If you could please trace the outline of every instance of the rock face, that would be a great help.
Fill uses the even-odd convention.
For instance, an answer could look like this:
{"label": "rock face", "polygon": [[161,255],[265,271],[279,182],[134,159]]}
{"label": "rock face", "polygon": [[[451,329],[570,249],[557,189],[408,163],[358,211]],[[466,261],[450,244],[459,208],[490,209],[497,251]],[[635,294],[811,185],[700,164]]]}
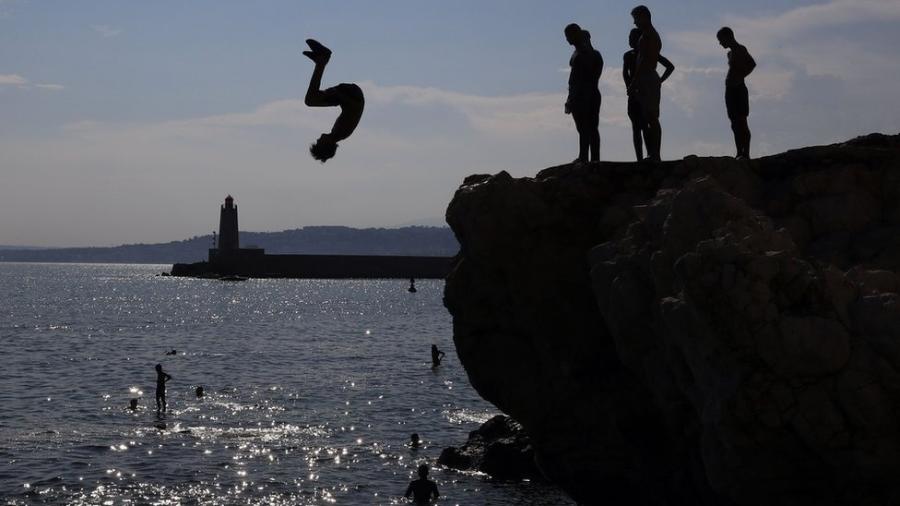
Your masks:
{"label": "rock face", "polygon": [[807,148],[752,161],[692,157],[656,165],[616,163],[548,168],[534,178],[514,179],[505,173],[467,177],[448,208],[447,218],[462,247],[446,286],[445,303],[453,316],[456,349],[477,392],[520,422],[531,437],[540,470],[582,503],[669,505],[776,505],[889,504],[900,499],[900,321],[900,136],[873,135],[838,145]]}
{"label": "rock face", "polygon": [[468,441],[460,448],[450,447],[443,450],[437,463],[459,470],[473,470],[487,473],[494,479],[502,481],[519,481],[525,479],[542,479],[543,477],[534,462],[534,452],[529,438],[520,425],[507,416],[497,415],[486,422],[478,429],[470,432]]}

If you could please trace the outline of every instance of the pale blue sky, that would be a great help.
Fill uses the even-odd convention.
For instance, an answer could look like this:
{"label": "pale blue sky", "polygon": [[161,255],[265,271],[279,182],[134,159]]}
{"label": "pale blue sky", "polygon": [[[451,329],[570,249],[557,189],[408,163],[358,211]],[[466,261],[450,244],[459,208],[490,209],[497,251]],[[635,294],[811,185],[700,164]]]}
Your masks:
{"label": "pale blue sky", "polygon": [[[468,173],[505,170],[522,177],[575,157],[577,137],[570,119],[562,114],[569,49],[561,29],[572,20],[587,28],[606,61],[601,118],[602,158],[624,160],[632,157],[620,68],[634,2],[612,1],[379,1],[153,2],[0,0],[0,245],[97,245],[174,240],[210,232],[216,225],[218,205],[227,192],[236,196],[243,230],[277,230],[309,225],[389,226],[440,217],[457,186]],[[729,23],[761,65],[748,82],[752,97],[750,122],[757,156],[803,145],[829,143],[872,131],[900,132],[900,58],[896,53],[900,4],[897,0],[759,1],[696,0],[648,3],[676,72],[663,89],[664,158],[732,154],[732,143],[722,101],[724,52],[715,42],[715,31]],[[312,65],[300,54],[306,36],[320,39],[335,50],[324,83],[360,82],[369,102],[360,128],[325,166],[311,160],[305,148],[320,132],[329,130],[336,111],[306,109],[301,101]]]}

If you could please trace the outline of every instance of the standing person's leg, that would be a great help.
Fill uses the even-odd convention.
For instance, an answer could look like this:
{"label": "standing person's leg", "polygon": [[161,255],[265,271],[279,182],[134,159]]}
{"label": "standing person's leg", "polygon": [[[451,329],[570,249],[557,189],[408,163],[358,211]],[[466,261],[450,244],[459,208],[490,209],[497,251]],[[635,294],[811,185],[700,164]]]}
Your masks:
{"label": "standing person's leg", "polygon": [[584,108],[583,104],[573,104],[571,113],[576,126],[579,138],[579,152],[577,160],[581,162],[587,162],[588,158],[590,142],[590,136],[588,128],[588,121],[586,112]]}
{"label": "standing person's leg", "polygon": [[636,120],[632,119],[631,123],[632,127],[633,142],[636,159],[636,161],[641,161],[643,158],[643,125]]}
{"label": "standing person's leg", "polygon": [[627,109],[629,118],[631,121],[634,148],[637,162],[640,162],[643,158],[643,135],[644,125],[640,113],[640,105],[634,97],[629,96]]}
{"label": "standing person's leg", "polygon": [[589,123],[588,127],[590,154],[590,162],[599,162],[600,158],[600,147],[601,141],[599,131],[599,115],[601,103],[599,98],[596,103],[591,105],[591,109],[589,112]]}
{"label": "standing person's leg", "polygon": [[731,120],[731,127],[734,135],[737,157],[744,157],[749,158],[749,151],[751,136],[747,120],[747,117],[736,117]]}
{"label": "standing person's leg", "polygon": [[727,84],[725,96],[727,114],[730,121],[734,137],[736,150],[736,157],[740,158],[745,157],[749,158],[749,148],[751,135],[749,129],[747,118],[749,114],[749,95],[746,86],[742,84]]}
{"label": "standing person's leg", "polygon": [[743,156],[748,159],[750,158],[751,130],[750,131],[747,119],[748,118],[744,116],[742,124],[744,134],[743,139]]}
{"label": "standing person's leg", "polygon": [[655,73],[645,77],[639,85],[638,93],[639,93],[638,99],[641,105],[641,114],[644,120],[646,127],[644,134],[647,146],[647,158],[652,161],[661,161],[661,126],[659,121],[661,92],[661,84],[658,77]]}

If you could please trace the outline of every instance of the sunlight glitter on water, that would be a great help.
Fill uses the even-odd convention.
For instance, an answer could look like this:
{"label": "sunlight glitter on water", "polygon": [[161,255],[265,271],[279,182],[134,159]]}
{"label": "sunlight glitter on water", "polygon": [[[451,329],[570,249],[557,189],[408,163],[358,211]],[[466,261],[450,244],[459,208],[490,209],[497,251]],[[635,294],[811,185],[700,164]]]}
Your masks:
{"label": "sunlight glitter on water", "polygon": [[[441,283],[422,280],[414,297],[403,281],[255,280],[241,285],[153,276],[160,266],[96,266],[0,264],[0,296],[15,302],[2,310],[10,316],[0,324],[3,339],[9,344],[0,379],[0,425],[0,497],[4,503],[127,504],[397,504],[420,461],[432,464],[432,477],[452,504],[571,504],[556,491],[528,485],[492,484],[480,476],[442,469],[434,463],[443,447],[464,443],[467,433],[498,412],[474,393],[454,355],[449,317],[441,305]],[[168,413],[157,415],[153,392],[157,362],[174,378],[167,384]],[[428,354],[432,342],[449,352],[443,366],[431,370]],[[423,445],[416,451],[406,446],[411,431],[422,435]],[[201,384],[207,395],[198,399],[193,392]],[[131,398],[139,398],[137,410],[127,409]]]}

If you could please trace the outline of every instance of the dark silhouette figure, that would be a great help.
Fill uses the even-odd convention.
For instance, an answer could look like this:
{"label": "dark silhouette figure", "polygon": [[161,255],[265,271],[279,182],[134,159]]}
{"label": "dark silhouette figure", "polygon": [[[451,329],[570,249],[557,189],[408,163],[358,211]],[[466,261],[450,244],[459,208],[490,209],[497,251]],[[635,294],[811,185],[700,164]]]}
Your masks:
{"label": "dark silhouette figure", "polygon": [[416,293],[417,291],[416,287],[415,286],[415,280],[414,278],[410,278],[410,285],[408,289],[408,292],[412,293]]}
{"label": "dark silhouette figure", "polygon": [[172,350],[165,353],[165,355],[170,356],[178,355],[177,354],[177,350],[173,349]]}
{"label": "dark silhouette figure", "polygon": [[341,111],[330,133],[324,133],[310,147],[310,152],[313,157],[323,163],[335,155],[339,142],[349,137],[358,125],[364,109],[364,94],[357,84],[343,83],[321,91],[321,82],[325,68],[331,57],[331,50],[314,39],[307,39],[306,42],[311,50],[302,52],[315,63],[308,90],[305,99],[305,105],[312,107],[340,107]]}
{"label": "dark silhouette figure", "polygon": [[437,367],[441,365],[441,361],[446,354],[442,351],[439,350],[437,346],[433,344],[431,347],[431,354],[433,367]]}
{"label": "dark silhouette figure", "polygon": [[205,394],[203,386],[197,386],[195,390],[195,394],[198,399],[202,398],[206,395]]}
{"label": "dark silhouette figure", "polygon": [[425,463],[418,467],[419,480],[411,481],[404,495],[405,498],[409,498],[412,494],[415,504],[428,504],[431,500],[439,498],[439,492],[435,482],[427,479],[429,468]]}
{"label": "dark silhouette figure", "polygon": [[737,42],[731,27],[722,27],[717,34],[717,38],[720,45],[729,50],[727,54],[728,64],[725,87],[725,98],[727,113],[735,139],[736,159],[749,159],[751,135],[747,119],[749,115],[749,95],[744,79],[756,68],[756,63],[745,47]]}
{"label": "dark silhouette figure", "polygon": [[[623,77],[626,87],[629,91],[628,98],[627,112],[632,125],[634,149],[637,161],[643,160],[643,145],[647,136],[647,125],[643,118],[641,108],[636,96],[631,92],[636,68],[638,44],[641,36],[641,30],[636,28],[629,33],[629,45],[631,49],[623,54]],[[658,62],[666,69],[660,79],[660,83],[664,82],[674,71],[674,65],[665,56],[659,55]]]}
{"label": "dark silhouette figure", "polygon": [[421,441],[419,435],[416,433],[412,433],[410,437],[411,438],[410,447],[413,449],[417,449],[420,447]]}
{"label": "dark silhouette figure", "polygon": [[570,60],[570,72],[568,84],[568,94],[564,113],[572,115],[579,135],[579,155],[575,162],[586,163],[589,159],[593,162],[599,161],[600,142],[599,127],[599,113],[601,105],[601,96],[598,85],[603,68],[603,59],[599,52],[592,47],[589,32],[581,29],[579,25],[571,22],[564,30],[566,41],[575,48]]}
{"label": "dark silhouette figure", "polygon": [[161,364],[157,364],[155,368],[157,373],[156,388],[156,396],[157,411],[161,411],[165,412],[167,410],[166,397],[166,382],[173,378],[168,373],[163,372]]}
{"label": "dark silhouette figure", "polygon": [[641,115],[641,122],[646,126],[642,130],[646,139],[648,160],[655,162],[660,162],[661,138],[661,126],[659,121],[661,92],[661,80],[656,71],[662,46],[661,38],[652,24],[650,10],[645,6],[639,5],[631,11],[635,26],[642,32],[636,48],[636,58],[634,74],[628,91],[630,95],[634,95],[640,107]]}
{"label": "dark silhouette figure", "polygon": [[129,402],[129,409],[133,411],[137,410],[138,405],[138,401],[139,402],[137,398],[131,398]]}

